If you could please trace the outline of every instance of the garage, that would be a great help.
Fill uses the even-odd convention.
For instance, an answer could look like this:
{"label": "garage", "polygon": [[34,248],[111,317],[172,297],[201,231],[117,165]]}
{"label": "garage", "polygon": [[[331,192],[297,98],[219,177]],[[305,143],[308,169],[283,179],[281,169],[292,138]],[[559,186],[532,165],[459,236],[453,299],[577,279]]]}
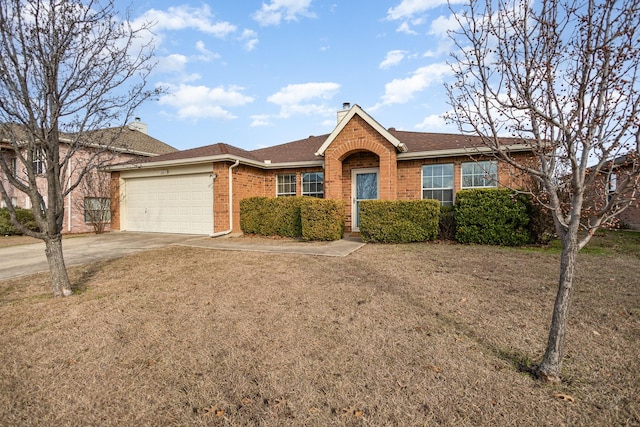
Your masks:
{"label": "garage", "polygon": [[213,232],[213,178],[211,173],[179,173],[168,169],[155,172],[161,176],[121,176],[125,196],[122,201],[123,207],[123,230],[131,231],[194,234],[209,234]]}

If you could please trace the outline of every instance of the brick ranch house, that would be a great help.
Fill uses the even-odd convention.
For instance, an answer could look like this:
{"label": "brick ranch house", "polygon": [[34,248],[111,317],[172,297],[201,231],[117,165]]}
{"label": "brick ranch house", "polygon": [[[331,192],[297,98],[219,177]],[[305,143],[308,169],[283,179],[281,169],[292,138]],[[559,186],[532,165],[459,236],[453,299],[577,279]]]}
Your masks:
{"label": "brick ranch house", "polygon": [[[176,149],[152,137],[147,134],[147,125],[138,119],[125,127],[104,129],[87,134],[92,143],[76,151],[70,159],[68,171],[64,185],[75,177],[79,167],[90,157],[92,150],[103,149],[99,141],[114,141],[104,155],[109,163],[119,163],[176,152]],[[65,197],[65,208],[63,233],[84,233],[93,231],[89,209],[105,209],[110,211],[109,203],[110,195],[110,176],[102,172],[95,172],[88,175],[83,182]],[[0,151],[16,177],[26,179],[26,174],[21,168],[20,162],[8,140],[0,138]],[[24,193],[13,187],[6,185],[11,202],[15,207],[31,209],[31,199]],[[66,154],[70,135],[61,137],[61,156]],[[37,183],[40,191],[46,198],[46,181],[44,177],[39,177]],[[36,170],[42,172],[45,166],[42,161],[35,159],[34,166]],[[0,207],[6,207],[6,203],[0,195]],[[0,169],[0,179],[6,182],[6,178]],[[109,231],[111,225],[107,223],[104,231]]]}
{"label": "brick ranch house", "polygon": [[[393,128],[386,129],[356,104],[351,108],[345,103],[345,109],[338,112],[338,124],[330,134],[308,138],[271,147],[249,151],[222,143],[162,155],[110,167],[112,183],[112,230],[201,234],[216,236],[232,233],[241,233],[239,217],[239,200],[254,196],[310,196],[347,201],[345,231],[358,232],[358,206],[362,199],[406,200],[433,198],[446,205],[453,204],[456,192],[462,188],[495,187],[499,185],[514,187],[521,186],[522,180],[507,164],[495,161],[479,139],[458,135],[399,131]],[[504,140],[513,156],[532,156],[529,148],[515,140]]]}
{"label": "brick ranch house", "polygon": [[620,200],[630,202],[629,206],[623,211],[616,215],[617,221],[612,225],[636,230],[640,230],[640,202],[638,199],[638,193],[640,190],[640,177],[637,173],[638,167],[638,149],[623,155],[618,156],[603,168],[596,178],[585,200],[585,205],[589,209],[599,210],[610,201],[612,193],[618,191],[620,194]]}

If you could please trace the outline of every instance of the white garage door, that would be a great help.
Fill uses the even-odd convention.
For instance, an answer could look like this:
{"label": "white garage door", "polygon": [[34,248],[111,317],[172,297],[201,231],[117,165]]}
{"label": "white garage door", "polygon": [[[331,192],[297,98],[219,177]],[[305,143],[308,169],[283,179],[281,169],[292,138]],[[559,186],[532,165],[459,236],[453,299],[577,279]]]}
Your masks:
{"label": "white garage door", "polygon": [[132,231],[196,234],[209,234],[213,232],[213,182],[210,174],[190,174],[183,175],[141,178],[130,178],[125,180],[125,196],[124,201],[126,208],[125,225],[124,230]]}

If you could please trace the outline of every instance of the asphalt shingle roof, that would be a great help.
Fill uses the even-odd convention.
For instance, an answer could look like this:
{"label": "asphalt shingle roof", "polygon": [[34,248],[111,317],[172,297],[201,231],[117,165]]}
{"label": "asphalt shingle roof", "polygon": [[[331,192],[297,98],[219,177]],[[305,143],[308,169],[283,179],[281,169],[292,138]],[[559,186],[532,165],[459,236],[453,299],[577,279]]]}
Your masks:
{"label": "asphalt shingle roof", "polygon": [[[105,145],[111,146],[120,150],[126,152],[148,156],[155,156],[179,151],[177,149],[145,133],[133,129],[128,126],[118,127],[85,132],[83,135],[83,142],[88,144]],[[10,140],[14,139],[25,140],[28,138],[25,128],[19,125],[11,124],[3,124],[0,128],[0,139]],[[67,142],[74,139],[75,134],[61,134],[61,142]]]}
{"label": "asphalt shingle roof", "polygon": [[[255,161],[262,163],[269,160],[271,164],[296,163],[314,161],[322,161],[323,157],[315,154],[331,134],[324,134],[264,148],[249,151],[224,143],[220,143],[166,154],[155,157],[134,161],[140,163],[193,159],[227,155]],[[467,148],[480,147],[484,145],[481,138],[457,134],[432,133],[400,131],[390,127],[387,131],[407,147],[409,153],[436,152],[450,150],[461,150]],[[505,144],[513,144],[522,143],[521,140],[507,138],[501,141]]]}

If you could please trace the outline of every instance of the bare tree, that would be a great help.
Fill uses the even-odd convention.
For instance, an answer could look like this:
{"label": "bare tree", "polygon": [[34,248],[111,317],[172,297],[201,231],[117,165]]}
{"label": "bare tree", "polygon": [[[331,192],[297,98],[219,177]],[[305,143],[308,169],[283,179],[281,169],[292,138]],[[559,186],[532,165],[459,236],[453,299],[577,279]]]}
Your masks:
{"label": "bare tree", "polygon": [[[571,295],[574,287],[577,252],[586,245],[597,230],[632,203],[638,191],[639,89],[640,0],[565,1],[543,0],[539,2],[511,0],[485,1],[471,0],[459,13],[454,13],[460,27],[449,34],[455,44],[452,65],[457,81],[448,87],[452,108],[451,118],[459,124],[461,131],[480,136],[499,159],[514,166],[539,182],[543,192],[541,199],[553,215],[556,231],[562,242],[559,283],[546,350],[538,370],[541,379],[551,382],[560,381]],[[597,199],[595,192],[607,190],[599,183],[614,172],[615,159],[625,155],[627,178],[617,180],[619,186],[598,205],[587,201]],[[500,136],[519,138],[533,149],[537,160],[529,164],[514,156],[500,144]]]}
{"label": "bare tree", "polygon": [[[10,207],[9,193],[11,187],[28,195],[39,231],[35,232],[26,229],[17,222],[14,209],[10,206],[12,222],[25,234],[44,240],[54,296],[71,296],[72,291],[64,263],[61,234],[64,214],[64,197],[77,186],[86,174],[108,158],[109,149],[118,137],[117,133],[94,132],[99,129],[125,124],[135,108],[157,93],[146,89],[146,79],[151,69],[152,48],[144,39],[149,36],[149,23],[134,29],[126,16],[123,20],[118,14],[113,0],[3,0],[0,4],[0,139],[4,155],[0,155],[0,167],[3,173],[0,191],[6,203]],[[79,168],[71,161],[75,154],[89,148],[90,158]]]}
{"label": "bare tree", "polygon": [[91,225],[95,234],[103,234],[111,219],[111,180],[110,173],[94,170],[85,175],[78,187],[78,191],[74,200],[73,206],[78,212],[82,212],[85,222]]}

